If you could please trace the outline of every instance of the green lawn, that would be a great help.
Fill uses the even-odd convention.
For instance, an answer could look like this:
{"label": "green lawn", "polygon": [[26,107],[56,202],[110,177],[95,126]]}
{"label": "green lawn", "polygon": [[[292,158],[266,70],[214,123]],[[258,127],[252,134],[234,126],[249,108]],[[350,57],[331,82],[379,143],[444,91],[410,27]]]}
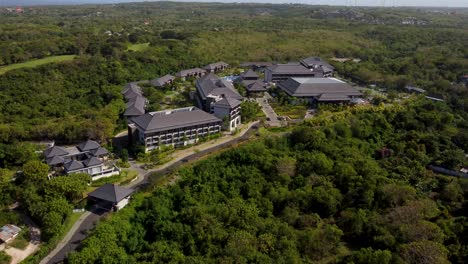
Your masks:
{"label": "green lawn", "polygon": [[142,51],[149,47],[149,43],[150,45],[149,41],[148,43],[132,44],[127,48],[127,51],[132,51],[136,52],[138,51]]}
{"label": "green lawn", "polygon": [[307,110],[307,107],[302,105],[283,105],[273,102],[269,104],[271,105],[271,106],[277,114],[277,115],[282,116],[288,116],[292,119],[297,119],[304,118],[305,115]]}
{"label": "green lawn", "polygon": [[21,63],[13,64],[5,66],[0,66],[0,75],[5,73],[11,70],[23,68],[31,68],[50,63],[54,63],[58,62],[69,61],[73,60],[76,56],[77,55],[62,55],[58,56],[52,56],[40,59],[33,60]]}

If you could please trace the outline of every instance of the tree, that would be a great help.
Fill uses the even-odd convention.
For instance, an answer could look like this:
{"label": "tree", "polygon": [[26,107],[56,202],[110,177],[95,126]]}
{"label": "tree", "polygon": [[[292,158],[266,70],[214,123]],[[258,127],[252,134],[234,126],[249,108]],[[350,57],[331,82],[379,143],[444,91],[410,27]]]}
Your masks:
{"label": "tree", "polygon": [[23,171],[26,181],[33,182],[42,182],[46,180],[48,175],[49,168],[47,164],[41,162],[36,160],[32,160],[23,165]]}
{"label": "tree", "polygon": [[414,242],[402,245],[399,251],[399,253],[406,262],[410,264],[429,264],[450,263],[447,258],[448,250],[442,245],[436,242],[425,240]]}

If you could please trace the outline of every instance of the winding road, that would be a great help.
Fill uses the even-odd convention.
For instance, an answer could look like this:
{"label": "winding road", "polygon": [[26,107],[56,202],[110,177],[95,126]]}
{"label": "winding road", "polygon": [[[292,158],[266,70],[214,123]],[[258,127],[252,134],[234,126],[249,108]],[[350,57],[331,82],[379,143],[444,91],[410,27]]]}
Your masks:
{"label": "winding road", "polygon": [[[150,176],[154,174],[159,174],[159,177],[165,176],[180,166],[189,162],[197,160],[214,152],[220,150],[239,144],[248,140],[254,131],[258,130],[259,121],[248,124],[247,128],[238,135],[227,141],[218,143],[194,153],[183,156],[180,156],[156,169],[145,170],[132,164],[132,168],[138,171],[139,174],[137,179],[125,186],[138,190],[152,183],[151,182]],[[40,264],[53,264],[63,262],[68,254],[78,248],[82,240],[87,236],[88,232],[95,227],[99,219],[108,214],[109,213],[101,209],[94,208],[89,211],[85,212],[56,247],[53,251],[40,262]]]}

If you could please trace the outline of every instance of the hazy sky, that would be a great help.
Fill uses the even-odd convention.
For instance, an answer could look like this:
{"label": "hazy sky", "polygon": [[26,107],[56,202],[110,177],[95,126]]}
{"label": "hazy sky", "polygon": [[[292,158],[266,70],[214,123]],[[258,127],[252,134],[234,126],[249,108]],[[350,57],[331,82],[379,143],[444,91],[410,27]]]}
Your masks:
{"label": "hazy sky", "polygon": [[[188,1],[211,2],[248,2],[271,3],[299,3],[315,5],[343,5],[351,6],[355,5],[364,6],[425,6],[448,7],[468,7],[468,0],[173,0],[176,1]],[[0,0],[0,6],[5,5],[24,5],[52,3],[54,4],[81,3],[98,3],[121,2],[142,2],[143,0]],[[153,0],[145,0],[149,1]]]}

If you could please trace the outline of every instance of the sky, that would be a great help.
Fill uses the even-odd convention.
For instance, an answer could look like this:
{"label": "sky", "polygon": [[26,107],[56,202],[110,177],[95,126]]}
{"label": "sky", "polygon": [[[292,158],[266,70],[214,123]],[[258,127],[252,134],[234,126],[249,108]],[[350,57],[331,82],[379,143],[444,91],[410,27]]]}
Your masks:
{"label": "sky", "polygon": [[[298,3],[316,5],[341,5],[352,6],[356,5],[361,6],[423,6],[446,7],[468,7],[468,0],[194,0],[200,2],[248,2],[271,3]],[[105,3],[128,2],[140,2],[144,0],[0,0],[0,6],[30,5],[51,4],[63,4],[96,3]],[[190,0],[181,0],[184,1],[192,1]]]}

